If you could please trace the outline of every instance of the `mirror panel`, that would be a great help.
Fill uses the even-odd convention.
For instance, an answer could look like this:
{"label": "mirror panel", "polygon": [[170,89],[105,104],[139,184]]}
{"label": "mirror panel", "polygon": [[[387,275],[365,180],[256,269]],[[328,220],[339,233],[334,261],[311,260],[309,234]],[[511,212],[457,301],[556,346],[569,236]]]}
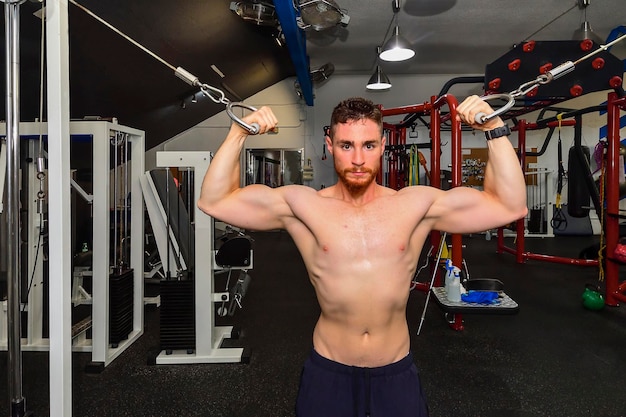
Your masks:
{"label": "mirror panel", "polygon": [[245,185],[254,184],[263,184],[273,188],[285,185],[298,184],[303,184],[303,170],[304,154],[303,149],[247,149],[245,154],[246,158],[246,164]]}

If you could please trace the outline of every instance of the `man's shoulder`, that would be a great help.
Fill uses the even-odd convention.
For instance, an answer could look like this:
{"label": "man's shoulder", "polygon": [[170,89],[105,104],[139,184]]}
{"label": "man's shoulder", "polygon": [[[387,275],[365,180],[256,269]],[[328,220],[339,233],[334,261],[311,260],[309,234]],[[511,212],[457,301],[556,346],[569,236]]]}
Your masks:
{"label": "man's shoulder", "polygon": [[398,196],[413,196],[418,195],[425,198],[428,196],[439,192],[440,190],[434,187],[426,185],[414,185],[410,186],[404,187],[398,190]]}
{"label": "man's shoulder", "polygon": [[407,205],[413,208],[422,207],[426,208],[433,204],[445,191],[426,185],[415,185],[402,188],[397,193],[395,197],[398,205],[403,207]]}
{"label": "man's shoulder", "polygon": [[275,188],[274,190],[281,192],[286,199],[290,199],[292,198],[297,199],[308,198],[306,196],[315,197],[319,192],[313,188],[305,185],[292,184]]}
{"label": "man's shoulder", "polygon": [[332,186],[321,188],[323,189],[317,190],[316,191],[316,195],[320,197],[329,198],[334,197],[336,194],[336,185],[330,185]]}

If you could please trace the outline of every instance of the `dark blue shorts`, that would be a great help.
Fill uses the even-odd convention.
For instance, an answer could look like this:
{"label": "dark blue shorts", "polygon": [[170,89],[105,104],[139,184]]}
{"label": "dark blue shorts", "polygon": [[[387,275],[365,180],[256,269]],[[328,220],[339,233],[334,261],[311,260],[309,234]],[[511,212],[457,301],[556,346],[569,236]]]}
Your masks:
{"label": "dark blue shorts", "polygon": [[349,366],[324,358],[313,350],[303,367],[296,407],[296,417],[428,417],[427,404],[421,387],[419,375],[411,354],[399,361],[382,367],[368,368]]}

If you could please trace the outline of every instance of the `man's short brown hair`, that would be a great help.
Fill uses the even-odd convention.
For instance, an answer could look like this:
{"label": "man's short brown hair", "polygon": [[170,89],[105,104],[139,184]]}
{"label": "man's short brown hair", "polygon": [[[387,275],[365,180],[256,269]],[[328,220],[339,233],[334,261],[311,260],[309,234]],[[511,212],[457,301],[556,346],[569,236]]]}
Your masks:
{"label": "man's short brown hair", "polygon": [[333,137],[335,126],[340,123],[346,123],[350,121],[356,121],[364,119],[368,119],[374,121],[380,128],[381,134],[382,136],[382,113],[379,107],[370,100],[360,97],[354,97],[343,100],[334,108],[331,116],[330,137]]}

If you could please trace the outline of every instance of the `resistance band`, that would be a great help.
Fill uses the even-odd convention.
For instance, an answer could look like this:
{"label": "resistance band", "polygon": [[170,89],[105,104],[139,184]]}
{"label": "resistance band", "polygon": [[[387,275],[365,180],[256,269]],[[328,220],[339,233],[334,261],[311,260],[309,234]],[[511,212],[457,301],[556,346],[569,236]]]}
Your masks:
{"label": "resistance band", "polygon": [[557,190],[554,213],[551,221],[551,225],[553,229],[561,231],[565,230],[567,227],[567,220],[562,211],[562,204],[561,200],[563,185],[563,180],[566,175],[562,159],[562,146],[561,135],[562,113],[557,114],[558,124],[558,169]]}
{"label": "resistance band", "polygon": [[419,155],[418,157],[419,152],[417,146],[411,145],[410,150],[410,154],[409,177],[409,185],[419,185]]}
{"label": "resistance band", "polygon": [[421,164],[424,169],[426,177],[429,183],[432,183],[430,173],[428,169],[427,162],[424,156],[421,152],[418,152],[418,156],[420,164]]}

